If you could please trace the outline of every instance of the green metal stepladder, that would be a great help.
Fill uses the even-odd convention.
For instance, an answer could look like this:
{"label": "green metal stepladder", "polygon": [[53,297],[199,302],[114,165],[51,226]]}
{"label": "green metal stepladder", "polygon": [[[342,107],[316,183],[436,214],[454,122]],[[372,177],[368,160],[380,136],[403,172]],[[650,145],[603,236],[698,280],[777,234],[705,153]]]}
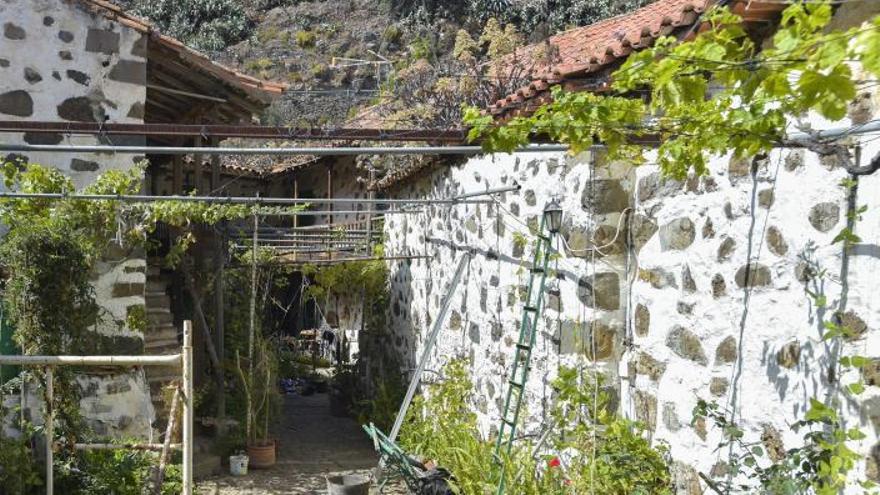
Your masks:
{"label": "green metal stepladder", "polygon": [[546,206],[542,218],[533,255],[533,260],[529,272],[529,281],[526,300],[523,308],[519,336],[515,349],[515,356],[507,384],[508,390],[503,409],[494,452],[495,461],[500,467],[500,477],[496,495],[503,495],[506,489],[504,458],[510,454],[515,437],[523,399],[530,369],[532,351],[535,344],[538,326],[542,312],[545,286],[550,259],[554,251],[552,243],[561,226],[562,210],[555,200]]}

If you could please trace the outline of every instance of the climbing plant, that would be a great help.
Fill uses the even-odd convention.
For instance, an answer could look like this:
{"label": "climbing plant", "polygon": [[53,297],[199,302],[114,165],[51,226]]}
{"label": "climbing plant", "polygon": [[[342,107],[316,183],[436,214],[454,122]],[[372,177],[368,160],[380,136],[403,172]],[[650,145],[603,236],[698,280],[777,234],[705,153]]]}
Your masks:
{"label": "climbing plant", "polygon": [[[855,188],[858,176],[880,170],[880,154],[864,165],[854,163],[847,140],[824,139],[803,121],[810,113],[834,122],[843,119],[857,94],[869,88],[880,75],[880,16],[848,30],[829,29],[834,9],[830,1],[794,2],[783,10],[777,31],[767,45],[759,45],[749,37],[740,18],[725,7],[712,9],[702,17],[707,28],[685,42],[671,36],[658,39],[652,47],[632,54],[612,75],[608,92],[600,94],[586,92],[568,93],[557,87],[552,92],[553,101],[527,116],[515,117],[502,125],[496,125],[492,117],[473,107],[465,112],[471,139],[480,139],[487,150],[511,151],[538,134],[569,145],[574,153],[585,150],[598,141],[607,146],[609,158],[639,163],[645,161],[646,147],[637,143],[639,138],[658,137],[656,160],[664,174],[681,180],[690,174],[707,174],[709,157],[731,153],[734,157],[746,159],[765,155],[778,145],[796,145],[786,137],[793,127],[808,135],[799,145],[839,161],[850,175],[849,188]],[[743,441],[732,410],[722,414],[703,402],[696,411],[699,416],[721,420],[727,446],[746,449],[732,450],[733,480],[742,475],[770,493],[837,493],[853,483],[850,474],[860,457],[852,451],[848,443],[865,437],[858,428],[847,427],[838,415],[839,398],[811,401],[803,419],[793,426],[804,432],[804,447],[790,451],[785,460],[759,468],[760,449]],[[823,321],[822,339],[838,348],[854,333],[839,317]],[[863,214],[866,208],[851,204],[848,224],[834,240],[846,252],[859,240],[852,221]],[[828,376],[836,377],[839,369],[860,369],[869,363],[864,356],[843,355],[829,366]],[[865,387],[862,379],[844,386],[842,391],[856,402]],[[818,307],[827,304],[824,294],[812,294]],[[873,482],[859,481],[862,488],[873,488]]]}
{"label": "climbing plant", "polygon": [[[254,207],[243,205],[213,204],[184,201],[163,201],[135,203],[112,199],[94,201],[71,198],[48,198],[35,196],[40,193],[77,194],[72,181],[56,169],[33,164],[7,162],[0,164],[6,189],[35,194],[32,198],[3,198],[0,202],[0,222],[9,229],[0,242],[0,256],[5,282],[2,298],[15,331],[14,338],[25,354],[40,355],[82,354],[93,340],[87,336],[105,317],[105,312],[97,302],[91,279],[100,261],[118,262],[112,257],[115,253],[148,247],[148,236],[160,222],[179,229],[181,233],[174,242],[168,262],[178,264],[195,239],[191,231],[195,226],[248,217],[254,213]],[[60,465],[78,466],[72,447],[85,430],[80,417],[79,392],[74,373],[69,367],[55,370],[55,407],[58,435],[64,450],[56,459]],[[82,190],[82,194],[131,195],[140,193],[143,177],[143,165],[127,171],[108,171]],[[143,325],[143,312],[134,311],[128,319],[134,330]],[[26,444],[8,452],[19,457],[28,453]],[[39,383],[44,383],[43,372],[36,370],[29,374]],[[33,484],[31,479],[19,479],[15,482]],[[86,463],[97,462],[99,456],[91,456]],[[146,462],[135,457],[125,458],[133,462]],[[1,465],[0,472],[6,472],[9,466]]]}

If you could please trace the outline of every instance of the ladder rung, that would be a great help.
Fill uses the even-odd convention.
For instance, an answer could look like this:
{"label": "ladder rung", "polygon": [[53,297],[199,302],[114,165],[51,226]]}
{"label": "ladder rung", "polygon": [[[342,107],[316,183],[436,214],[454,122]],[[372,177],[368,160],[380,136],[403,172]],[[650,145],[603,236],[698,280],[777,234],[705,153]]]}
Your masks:
{"label": "ladder rung", "polygon": [[509,380],[508,382],[511,386],[520,388],[521,390],[524,386],[524,385],[514,380]]}
{"label": "ladder rung", "polygon": [[539,233],[537,237],[541,240],[546,242],[550,242],[550,237]]}
{"label": "ladder rung", "polygon": [[531,351],[531,346],[525,344],[517,343],[516,346],[519,350],[527,351]]}
{"label": "ladder rung", "polygon": [[537,307],[531,306],[524,306],[524,311],[537,312]]}
{"label": "ladder rung", "polygon": [[544,273],[544,271],[545,271],[543,267],[534,267],[530,269],[531,273]]}
{"label": "ladder rung", "polygon": [[515,423],[505,418],[501,418],[503,423],[509,425],[507,426],[515,427]]}

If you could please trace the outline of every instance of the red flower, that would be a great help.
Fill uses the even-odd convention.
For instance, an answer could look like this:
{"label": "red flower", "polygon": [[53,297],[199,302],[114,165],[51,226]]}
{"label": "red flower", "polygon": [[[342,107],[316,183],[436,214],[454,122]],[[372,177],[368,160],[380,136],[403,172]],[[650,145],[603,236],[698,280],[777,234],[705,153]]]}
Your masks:
{"label": "red flower", "polygon": [[553,468],[560,467],[561,463],[558,457],[554,457],[548,461],[548,467]]}

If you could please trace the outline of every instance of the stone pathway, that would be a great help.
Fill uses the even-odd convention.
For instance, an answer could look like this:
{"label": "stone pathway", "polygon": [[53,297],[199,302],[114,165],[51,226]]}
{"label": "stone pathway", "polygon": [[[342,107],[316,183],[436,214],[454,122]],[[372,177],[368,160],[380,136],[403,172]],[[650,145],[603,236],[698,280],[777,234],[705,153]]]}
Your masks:
{"label": "stone pathway", "polygon": [[[369,439],[358,424],[350,418],[337,418],[329,414],[329,394],[316,394],[308,397],[286,396],[282,411],[283,415],[276,430],[278,441],[278,462],[273,468],[266,470],[251,470],[247,476],[237,477],[226,475],[199,482],[197,492],[201,495],[268,495],[272,494],[323,495],[327,493],[325,476],[354,473],[367,474],[378,464],[378,458]],[[401,495],[407,492],[403,489],[395,487],[384,491],[388,495]],[[379,492],[374,487],[370,494]]]}

